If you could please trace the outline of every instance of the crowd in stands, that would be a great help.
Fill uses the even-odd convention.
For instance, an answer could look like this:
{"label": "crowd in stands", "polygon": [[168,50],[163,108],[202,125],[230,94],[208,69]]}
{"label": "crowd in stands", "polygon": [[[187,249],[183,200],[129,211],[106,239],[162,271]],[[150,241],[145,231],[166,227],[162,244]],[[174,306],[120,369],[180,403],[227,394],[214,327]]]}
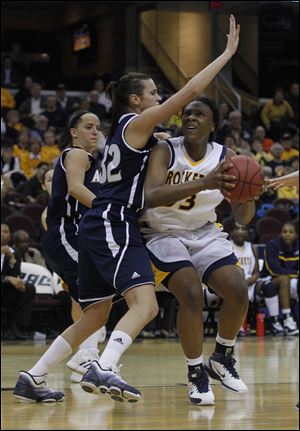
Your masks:
{"label": "crowd in stands", "polygon": [[[91,88],[88,96],[80,97],[69,96],[66,82],[57,82],[54,95],[46,95],[39,81],[30,76],[23,77],[14,65],[11,57],[2,58],[1,83],[1,263],[2,278],[5,282],[0,295],[8,301],[5,286],[10,283],[10,290],[15,289],[17,297],[22,290],[28,289],[20,280],[21,274],[19,266],[13,270],[10,263],[15,249],[19,259],[46,267],[39,245],[42,232],[40,218],[49,198],[43,186],[45,172],[55,166],[60,154],[57,141],[68,115],[78,109],[87,109],[98,116],[102,125],[102,133],[96,156],[101,157],[111,118],[111,102],[105,95],[106,82],[100,76],[91,81]],[[256,160],[262,167],[265,177],[275,177],[288,174],[299,169],[299,83],[293,82],[288,89],[277,88],[272,99],[266,101],[254,111],[250,119],[224,101],[219,106],[220,120],[215,136],[215,141],[233,150],[238,154],[245,154]],[[268,247],[268,241],[280,238],[284,224],[288,222],[293,224],[298,235],[299,190],[295,187],[284,187],[277,190],[265,190],[256,203],[257,208],[256,215],[247,228],[250,242]],[[176,301],[165,301],[166,291],[160,293],[161,312],[157,319],[144,332],[144,336],[155,336],[155,332],[167,337],[175,337]],[[157,127],[157,131],[168,132],[172,137],[181,135],[181,117],[179,112]],[[218,221],[223,224],[224,230],[230,233],[234,226],[229,203],[225,199],[218,209]],[[32,286],[27,293],[27,308],[22,321],[15,320],[12,329],[15,336],[20,336],[18,324],[28,328],[33,302]],[[157,88],[164,101],[170,94],[160,83]],[[8,303],[15,303],[15,314],[24,306],[13,297]],[[69,315],[65,321],[71,320]],[[23,250],[26,242],[27,249]]]}

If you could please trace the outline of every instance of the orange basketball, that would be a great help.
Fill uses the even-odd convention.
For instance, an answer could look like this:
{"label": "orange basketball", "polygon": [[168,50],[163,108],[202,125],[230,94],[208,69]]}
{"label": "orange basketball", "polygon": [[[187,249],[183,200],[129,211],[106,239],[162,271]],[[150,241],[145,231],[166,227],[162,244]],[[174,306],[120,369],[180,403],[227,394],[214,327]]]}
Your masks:
{"label": "orange basketball", "polygon": [[237,177],[236,183],[236,187],[229,191],[231,195],[229,199],[233,202],[238,202],[243,203],[252,199],[256,196],[261,194],[263,190],[264,179],[261,166],[254,160],[248,156],[244,155],[239,155],[231,158],[230,161],[234,166],[227,171],[228,174],[233,175]]}

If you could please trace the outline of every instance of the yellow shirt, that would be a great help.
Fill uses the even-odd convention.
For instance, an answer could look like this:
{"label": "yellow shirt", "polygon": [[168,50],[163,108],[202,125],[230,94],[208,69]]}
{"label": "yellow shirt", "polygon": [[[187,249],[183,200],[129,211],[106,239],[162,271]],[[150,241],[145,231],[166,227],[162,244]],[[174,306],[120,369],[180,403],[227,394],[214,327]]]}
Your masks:
{"label": "yellow shirt", "polygon": [[280,158],[282,159],[280,160],[288,160],[293,157],[296,156],[300,157],[299,156],[299,151],[293,148],[291,148],[291,149],[287,151],[283,151]]}
{"label": "yellow shirt", "polygon": [[299,192],[296,186],[284,186],[277,190],[277,197],[279,198],[283,198],[288,199],[295,200],[299,199]]}
{"label": "yellow shirt", "polygon": [[47,160],[44,160],[42,156],[41,152],[37,155],[35,155],[26,151],[26,153],[21,155],[23,156],[20,159],[20,166],[26,177],[29,179],[36,173],[37,167],[41,162],[47,162]]}
{"label": "yellow shirt", "polygon": [[15,108],[16,103],[13,96],[12,95],[8,89],[4,88],[1,87],[1,109],[2,107],[9,108]]}
{"label": "yellow shirt", "polygon": [[263,108],[261,114],[261,118],[265,127],[269,126],[271,121],[278,121],[282,118],[286,116],[294,118],[294,114],[292,109],[290,105],[287,101],[283,101],[281,104],[277,105],[274,104],[273,100],[270,101],[266,102],[266,103]]}
{"label": "yellow shirt", "polygon": [[50,146],[46,145],[42,147],[41,152],[42,158],[49,163],[53,162],[51,161],[53,160],[59,156],[60,156],[61,152],[57,146]]}

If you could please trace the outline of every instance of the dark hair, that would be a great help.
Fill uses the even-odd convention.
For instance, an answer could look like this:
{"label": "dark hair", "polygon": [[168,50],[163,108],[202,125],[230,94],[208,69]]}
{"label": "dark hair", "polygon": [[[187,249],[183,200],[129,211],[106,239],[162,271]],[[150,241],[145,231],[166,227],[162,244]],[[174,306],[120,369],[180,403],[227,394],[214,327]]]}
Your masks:
{"label": "dark hair", "polygon": [[43,171],[41,178],[41,184],[44,184],[45,180],[46,174],[47,173],[51,170],[54,170],[54,167],[49,167]]}
{"label": "dark hair", "polygon": [[127,74],[123,76],[117,81],[113,81],[109,83],[107,89],[106,94],[108,98],[112,101],[112,123],[109,134],[109,137],[113,135],[117,126],[119,118],[124,114],[128,112],[129,104],[129,98],[131,94],[135,94],[139,96],[143,96],[144,85],[142,81],[145,81],[151,79],[147,74],[141,73],[132,72]]}
{"label": "dark hair", "polygon": [[190,101],[183,107],[182,111],[183,113],[187,105],[193,102],[201,102],[205,104],[211,109],[213,116],[213,121],[215,125],[215,130],[209,134],[209,142],[213,142],[214,136],[219,124],[219,112],[217,104],[211,99],[208,98],[203,96],[202,96],[194,98]]}
{"label": "dark hair", "polygon": [[90,113],[89,111],[85,110],[79,110],[74,112],[68,117],[66,126],[63,128],[60,134],[58,141],[58,147],[61,151],[67,147],[72,145],[72,137],[70,131],[70,129],[75,127],[79,121],[81,117],[85,114]]}

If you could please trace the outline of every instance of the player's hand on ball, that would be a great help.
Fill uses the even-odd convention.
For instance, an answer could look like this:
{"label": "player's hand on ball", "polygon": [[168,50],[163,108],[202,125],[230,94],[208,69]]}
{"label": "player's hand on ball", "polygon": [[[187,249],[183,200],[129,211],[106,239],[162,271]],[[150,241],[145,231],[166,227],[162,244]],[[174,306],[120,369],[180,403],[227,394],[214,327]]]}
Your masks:
{"label": "player's hand on ball", "polygon": [[227,174],[227,170],[234,166],[232,164],[229,160],[222,160],[213,171],[206,175],[204,179],[205,183],[207,189],[220,189],[224,196],[230,197],[230,190],[234,188],[236,184],[235,185],[236,176]]}

